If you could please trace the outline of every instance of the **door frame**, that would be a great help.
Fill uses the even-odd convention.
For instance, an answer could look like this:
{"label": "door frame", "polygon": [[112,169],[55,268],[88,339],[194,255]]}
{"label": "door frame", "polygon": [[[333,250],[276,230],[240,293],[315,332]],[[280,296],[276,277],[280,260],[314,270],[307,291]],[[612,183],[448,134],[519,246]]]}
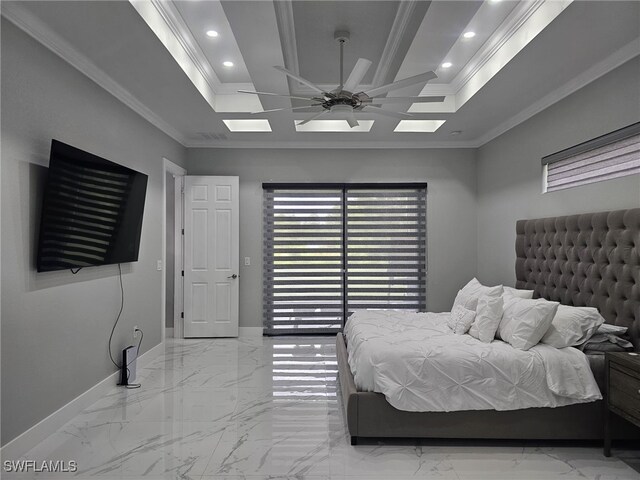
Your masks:
{"label": "door frame", "polygon": [[[161,342],[165,342],[166,328],[166,311],[167,259],[167,244],[166,240],[167,218],[167,208],[166,201],[168,188],[173,188],[175,193],[174,214],[175,227],[174,234],[174,338],[183,338],[183,326],[181,317],[183,298],[183,289],[178,287],[182,281],[183,249],[182,235],[183,221],[183,200],[182,193],[183,177],[187,174],[186,170],[163,156],[163,176],[162,239],[162,263],[163,267],[162,284]],[[174,186],[167,183],[167,172],[174,177]]]}

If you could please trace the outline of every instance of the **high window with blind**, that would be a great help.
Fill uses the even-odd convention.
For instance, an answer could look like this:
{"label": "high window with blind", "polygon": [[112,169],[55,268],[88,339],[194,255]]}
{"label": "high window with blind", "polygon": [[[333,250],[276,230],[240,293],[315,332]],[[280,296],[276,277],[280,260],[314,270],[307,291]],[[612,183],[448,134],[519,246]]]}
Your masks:
{"label": "high window with blind", "polygon": [[640,122],[626,127],[542,158],[543,170],[543,192],[550,192],[601,181],[640,173]]}
{"label": "high window with blind", "polygon": [[297,333],[334,333],[340,331],[349,313],[356,309],[396,309],[421,312],[426,309],[427,252],[426,247],[426,184],[330,184],[314,185],[264,184],[264,262],[263,267],[264,285],[263,300],[265,333],[271,335]]}

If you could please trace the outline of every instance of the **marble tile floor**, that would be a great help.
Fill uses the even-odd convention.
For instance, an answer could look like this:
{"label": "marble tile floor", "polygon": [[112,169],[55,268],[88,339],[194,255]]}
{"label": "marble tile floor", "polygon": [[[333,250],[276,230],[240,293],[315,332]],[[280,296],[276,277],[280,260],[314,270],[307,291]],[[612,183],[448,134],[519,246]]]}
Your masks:
{"label": "marble tile floor", "polygon": [[[446,442],[396,440],[351,446],[344,421],[341,400],[337,390],[335,346],[332,337],[249,337],[237,339],[167,340],[164,353],[137,374],[142,388],[134,390],[116,388],[23,456],[22,460],[76,460],[78,472],[57,474],[3,473],[2,479],[52,478],[103,479],[209,479],[226,480],[291,479],[300,480],[355,479],[392,480],[414,479],[495,480],[581,479],[604,480],[640,479],[640,474],[628,465],[638,461],[639,452],[615,452],[617,456],[605,459],[598,445],[581,446],[462,442]],[[627,463],[619,458],[626,454]]]}

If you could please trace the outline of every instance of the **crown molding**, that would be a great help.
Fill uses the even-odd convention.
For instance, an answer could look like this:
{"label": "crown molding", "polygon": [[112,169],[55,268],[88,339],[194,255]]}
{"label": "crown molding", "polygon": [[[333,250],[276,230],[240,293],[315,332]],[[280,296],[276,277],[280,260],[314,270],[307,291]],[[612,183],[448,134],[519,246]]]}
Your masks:
{"label": "crown molding", "polygon": [[454,80],[454,88],[456,88],[456,102],[458,109],[467,102],[538,35],[556,19],[574,0],[534,0],[519,5],[505,21],[487,43],[487,47],[482,49],[471,59],[469,69],[465,68]]}
{"label": "crown molding", "polygon": [[204,53],[195,40],[190,30],[179,12],[173,2],[157,0],[150,0],[150,2],[160,14],[174,36],[187,54],[190,60],[207,82],[214,94],[220,92],[222,84],[206,57]]}
{"label": "crown molding", "polygon": [[417,1],[413,0],[400,2],[389,35],[372,81],[372,86],[379,86],[384,84],[389,73],[392,64],[396,56],[403,38],[414,13]]}
{"label": "crown molding", "polygon": [[248,141],[229,140],[225,141],[195,141],[187,142],[186,148],[221,148],[230,149],[235,148],[304,149],[424,149],[476,148],[478,147],[475,141],[456,141],[452,142],[434,141],[420,141],[411,143],[404,141],[374,141],[368,140],[346,141],[330,141],[330,142],[318,140],[308,141]]}
{"label": "crown molding", "polygon": [[51,29],[39,19],[29,12],[20,4],[16,2],[10,3],[2,2],[0,11],[2,16],[89,78],[157,128],[184,146],[186,142],[185,137],[177,130],[158,116],[118,83]]}
{"label": "crown molding", "polygon": [[636,39],[615,52],[605,59],[591,67],[555,90],[493,129],[476,139],[475,142],[480,147],[508,131],[573,93],[625,63],[640,55],[640,42]]}
{"label": "crown molding", "polygon": [[460,72],[456,76],[451,82],[451,87],[456,93],[476,75],[480,69],[496,55],[505,44],[525,23],[527,19],[544,4],[546,0],[528,0],[519,3],[499,27],[491,36],[489,40],[482,46]]}
{"label": "crown molding", "polygon": [[274,2],[274,7],[277,25],[279,29],[281,44],[285,67],[294,73],[299,74],[299,67],[293,10],[293,5],[291,0],[283,0]]}

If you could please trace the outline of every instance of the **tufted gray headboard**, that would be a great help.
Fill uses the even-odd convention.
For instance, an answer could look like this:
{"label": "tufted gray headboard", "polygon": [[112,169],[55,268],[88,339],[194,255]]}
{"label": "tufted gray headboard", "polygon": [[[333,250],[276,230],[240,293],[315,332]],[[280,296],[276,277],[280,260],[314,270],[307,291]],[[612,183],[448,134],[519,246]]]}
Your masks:
{"label": "tufted gray headboard", "polygon": [[535,296],[559,302],[568,305],[597,307],[607,323],[628,327],[636,350],[640,350],[640,207],[634,209],[527,220],[519,220],[516,225],[516,287],[535,290]]}

